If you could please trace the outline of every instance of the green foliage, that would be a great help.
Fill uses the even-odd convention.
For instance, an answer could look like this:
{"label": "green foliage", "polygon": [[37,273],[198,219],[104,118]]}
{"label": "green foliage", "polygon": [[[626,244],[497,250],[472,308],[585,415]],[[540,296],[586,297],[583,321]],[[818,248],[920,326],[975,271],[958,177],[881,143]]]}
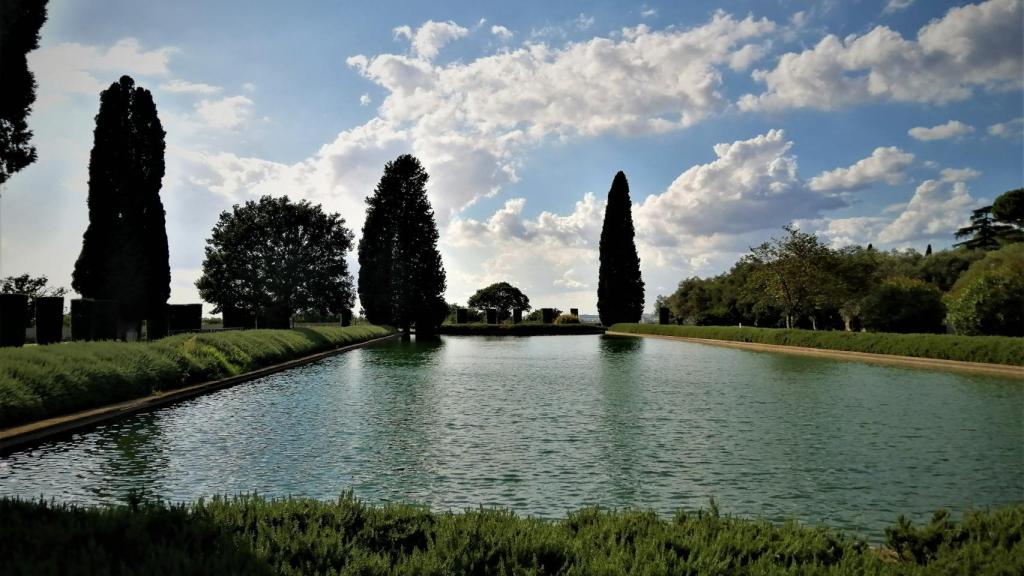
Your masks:
{"label": "green foliage", "polygon": [[36,82],[27,62],[27,54],[38,47],[40,30],[47,18],[46,0],[5,0],[0,11],[0,78],[4,84],[0,94],[0,187],[13,175],[36,160],[36,148],[31,144],[32,132],[28,129],[27,120],[36,96],[35,92]]}
{"label": "green foliage", "polygon": [[491,308],[497,309],[499,322],[509,318],[513,309],[528,311],[531,309],[528,297],[517,288],[506,282],[499,282],[480,289],[469,298],[467,302],[468,307],[480,310]]}
{"label": "green foliage", "polygon": [[[543,321],[543,313],[541,308],[537,308],[525,316],[524,316],[523,320],[526,322],[535,322],[539,323]],[[562,310],[556,308],[552,308],[553,313],[556,318],[563,314]]]}
{"label": "green foliage", "polygon": [[0,350],[0,428],[32,420],[64,414],[126,400],[205,381],[237,375],[254,369],[330,349],[387,335],[389,331],[375,326],[325,327],[278,330],[230,331],[202,334],[182,334],[152,342],[136,343],[106,341],[102,342],[70,342],[57,345]]}
{"label": "green foliage", "polygon": [[561,314],[556,317],[553,324],[579,324],[580,320],[578,316],[573,315],[569,314]]}
{"label": "green foliage", "polygon": [[942,512],[928,525],[918,527],[903,520],[889,530],[885,549],[873,548],[863,541],[831,529],[725,516],[715,508],[691,513],[680,511],[667,520],[650,511],[582,509],[556,521],[520,517],[509,511],[488,509],[439,514],[424,508],[399,504],[369,506],[346,494],[333,503],[301,498],[270,500],[256,496],[216,497],[208,501],[172,505],[132,501],[125,507],[85,508],[67,504],[0,499],[0,548],[7,574],[72,573],[195,574],[356,574],[379,575],[502,574],[567,575],[656,574],[1019,574],[1024,566],[1024,505],[966,514],[962,522],[953,524]]}
{"label": "green foliage", "polygon": [[367,213],[358,249],[360,268],[358,292],[366,316],[372,323],[397,326],[407,330],[414,324],[419,334],[431,331],[445,319],[448,309],[443,297],[446,286],[446,276],[437,246],[438,233],[433,211],[426,194],[426,186],[429,176],[415,156],[402,155],[385,165],[384,173],[373,194],[367,200]]}
{"label": "green foliage", "polygon": [[72,287],[85,298],[117,300],[120,319],[139,325],[142,318],[159,316],[170,294],[170,273],[164,212],[159,194],[164,174],[165,135],[150,92],[134,83],[130,77],[122,76],[120,80],[101,93],[89,166],[89,224],[84,234],[82,249],[74,268]]}
{"label": "green foliage", "polygon": [[1011,336],[1024,336],[1024,243],[1009,244],[998,251],[989,252],[985,258],[974,263],[967,272],[962,275],[946,298],[949,313],[948,322],[956,333],[965,335],[992,334]]}
{"label": "green foliage", "polygon": [[644,283],[641,276],[640,263],[635,244],[635,233],[632,217],[628,183],[624,173],[620,171],[615,176],[609,192],[599,246],[599,273],[597,307],[602,324],[607,326],[619,322],[638,322],[644,309]]}
{"label": "green foliage", "polygon": [[507,323],[492,325],[480,323],[466,324],[445,324],[438,328],[439,334],[452,335],[479,336],[521,336],[603,334],[606,328],[593,324],[571,323],[558,323],[544,324],[539,322],[531,321],[518,324]]}
{"label": "green foliage", "polygon": [[1014,190],[1008,191],[997,197],[992,206],[992,215],[997,221],[1024,229],[1024,188],[1020,188]]}
{"label": "green foliage", "polygon": [[304,200],[294,204],[288,197],[264,196],[258,200],[234,206],[231,212],[222,212],[207,242],[202,277],[195,283],[203,300],[216,305],[215,311],[233,308],[257,315],[275,315],[287,318],[294,314],[338,314],[355,303],[346,256],[352,247],[353,235],[340,215],[323,212],[321,207]]}
{"label": "green foliage", "polygon": [[885,281],[865,297],[860,304],[860,314],[864,327],[872,331],[906,333],[945,333],[943,322],[946,312],[941,293],[936,287],[921,280],[902,277],[896,277]]}
{"label": "green foliage", "polygon": [[993,214],[993,206],[989,205],[973,210],[970,224],[957,230],[955,234],[955,239],[968,238],[953,245],[972,249],[993,250],[998,249],[1004,241],[1015,236],[1017,231],[1014,226],[999,221]]}
{"label": "green foliage", "polygon": [[948,292],[953,286],[959,277],[975,262],[985,256],[986,252],[982,250],[957,249],[936,252],[927,257],[919,264],[916,275],[920,279],[933,284],[942,292]]}
{"label": "green foliage", "polygon": [[999,336],[961,336],[945,334],[904,334],[786,329],[738,327],[707,327],[643,324],[617,324],[608,329],[614,332],[660,335],[806,347],[813,348],[964,361],[1024,366],[1024,339]]}

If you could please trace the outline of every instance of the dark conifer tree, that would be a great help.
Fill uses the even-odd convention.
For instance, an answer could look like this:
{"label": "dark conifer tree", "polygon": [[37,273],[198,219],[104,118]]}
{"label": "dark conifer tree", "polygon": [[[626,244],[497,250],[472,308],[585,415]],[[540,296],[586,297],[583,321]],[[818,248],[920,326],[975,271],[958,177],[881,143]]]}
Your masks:
{"label": "dark conifer tree", "polygon": [[124,76],[101,94],[100,110],[97,116],[89,167],[89,225],[84,235],[82,250],[75,266],[72,285],[84,298],[117,299],[123,331],[130,327],[137,329],[146,316],[160,316],[170,292],[170,275],[164,210],[159,195],[164,169],[164,133],[150,91],[136,86],[130,77]]}
{"label": "dark conifer tree", "polygon": [[644,283],[641,276],[640,263],[634,240],[635,233],[631,213],[631,203],[627,179],[621,170],[615,176],[609,193],[600,241],[600,259],[597,304],[601,323],[606,326],[621,322],[636,322],[640,320],[644,305]]}
{"label": "dark conifer tree", "polygon": [[429,334],[442,322],[448,310],[443,297],[446,286],[446,276],[437,246],[438,233],[433,211],[426,195],[426,186],[429,176],[415,156],[403,155],[385,165],[384,173],[373,195],[367,199],[368,209],[358,249],[360,268],[358,290],[364,312],[371,323],[395,325],[407,331],[415,324],[418,334]]}
{"label": "dark conifer tree", "polygon": [[931,256],[932,252],[932,247],[930,243],[929,243],[926,248],[925,256]]}
{"label": "dark conifer tree", "polygon": [[27,118],[35,99],[36,82],[32,73],[28,68],[26,55],[38,47],[40,29],[46,20],[46,0],[3,0],[0,4],[0,101],[0,186],[12,175],[36,160],[36,150],[31,144],[32,132],[28,129]]}

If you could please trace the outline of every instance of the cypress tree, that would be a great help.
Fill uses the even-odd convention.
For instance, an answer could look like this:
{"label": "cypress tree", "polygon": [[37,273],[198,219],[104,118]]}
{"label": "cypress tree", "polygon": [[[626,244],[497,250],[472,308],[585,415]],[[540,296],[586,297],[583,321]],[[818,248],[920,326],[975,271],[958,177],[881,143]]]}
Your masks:
{"label": "cypress tree", "polygon": [[433,211],[426,194],[426,186],[429,176],[415,156],[403,155],[385,165],[384,173],[373,195],[367,199],[368,209],[358,249],[360,268],[358,291],[365,314],[371,322],[397,326],[408,332],[412,325],[416,326],[418,334],[429,334],[442,322],[448,310],[443,296],[446,286],[446,276],[437,246],[438,233]]}
{"label": "cypress tree", "polygon": [[164,210],[159,195],[164,169],[164,133],[150,91],[136,86],[130,77],[124,76],[101,94],[89,166],[89,225],[83,237],[82,251],[75,265],[72,285],[84,298],[117,299],[122,333],[130,326],[138,330],[143,318],[160,316],[170,292],[170,275]]}
{"label": "cypress tree", "polygon": [[27,64],[27,54],[38,47],[40,29],[46,20],[46,0],[4,0],[0,5],[0,81],[4,87],[0,91],[0,185],[4,184],[11,175],[35,161],[37,152],[31,142],[32,132],[28,129],[27,118],[35,99],[36,82]]}
{"label": "cypress tree", "polygon": [[638,322],[642,314],[644,303],[644,283],[641,276],[640,263],[634,240],[635,233],[631,213],[631,204],[627,179],[620,170],[615,176],[609,192],[599,246],[600,258],[597,307],[602,325],[608,326],[621,322]]}

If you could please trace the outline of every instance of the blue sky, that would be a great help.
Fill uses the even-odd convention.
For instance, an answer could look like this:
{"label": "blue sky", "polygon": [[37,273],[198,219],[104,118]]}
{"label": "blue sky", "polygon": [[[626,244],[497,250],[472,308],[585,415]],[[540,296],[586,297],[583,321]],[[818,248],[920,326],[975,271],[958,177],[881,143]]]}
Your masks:
{"label": "blue sky", "polygon": [[976,3],[909,0],[714,2],[517,2],[305,2],[301,3],[94,1],[52,0],[40,48],[29,57],[41,88],[31,123],[41,160],[11,179],[3,195],[3,274],[40,273],[67,287],[86,223],[86,171],[99,90],[126,73],[153,92],[168,135],[168,170],[162,194],[168,215],[174,302],[195,301],[205,239],[221,210],[266,193],[310,199],[342,214],[358,234],[365,196],[371,193],[385,161],[407,151],[419,156],[432,176],[430,194],[437,213],[451,301],[464,301],[478,287],[503,279],[521,286],[535,305],[595,311],[598,236],[607,189],[617,169],[628,175],[648,303],[686,276],[719,274],[747,250],[794,222],[836,246],[859,243],[895,248],[945,247],[973,208],[1022,183],[1023,0],[991,0]]}

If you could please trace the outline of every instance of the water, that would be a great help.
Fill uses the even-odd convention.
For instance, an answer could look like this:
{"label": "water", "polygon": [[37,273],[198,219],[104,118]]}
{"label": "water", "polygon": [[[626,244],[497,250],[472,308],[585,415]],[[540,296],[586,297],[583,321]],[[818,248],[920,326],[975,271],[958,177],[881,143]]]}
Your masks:
{"label": "water", "polygon": [[679,508],[706,508],[712,496],[724,512],[829,525],[875,538],[902,513],[921,521],[941,506],[954,511],[1024,501],[1024,386],[1021,381],[737,350],[664,340],[587,336],[554,337],[446,337],[437,342],[392,342],[371,346],[0,458],[0,494],[90,503],[122,502],[131,490],[177,502],[214,494],[258,492],[270,496],[299,495],[333,500],[345,489],[370,502],[412,501],[443,510],[496,505],[534,516],[557,517],[585,505],[651,508],[667,514]]}

